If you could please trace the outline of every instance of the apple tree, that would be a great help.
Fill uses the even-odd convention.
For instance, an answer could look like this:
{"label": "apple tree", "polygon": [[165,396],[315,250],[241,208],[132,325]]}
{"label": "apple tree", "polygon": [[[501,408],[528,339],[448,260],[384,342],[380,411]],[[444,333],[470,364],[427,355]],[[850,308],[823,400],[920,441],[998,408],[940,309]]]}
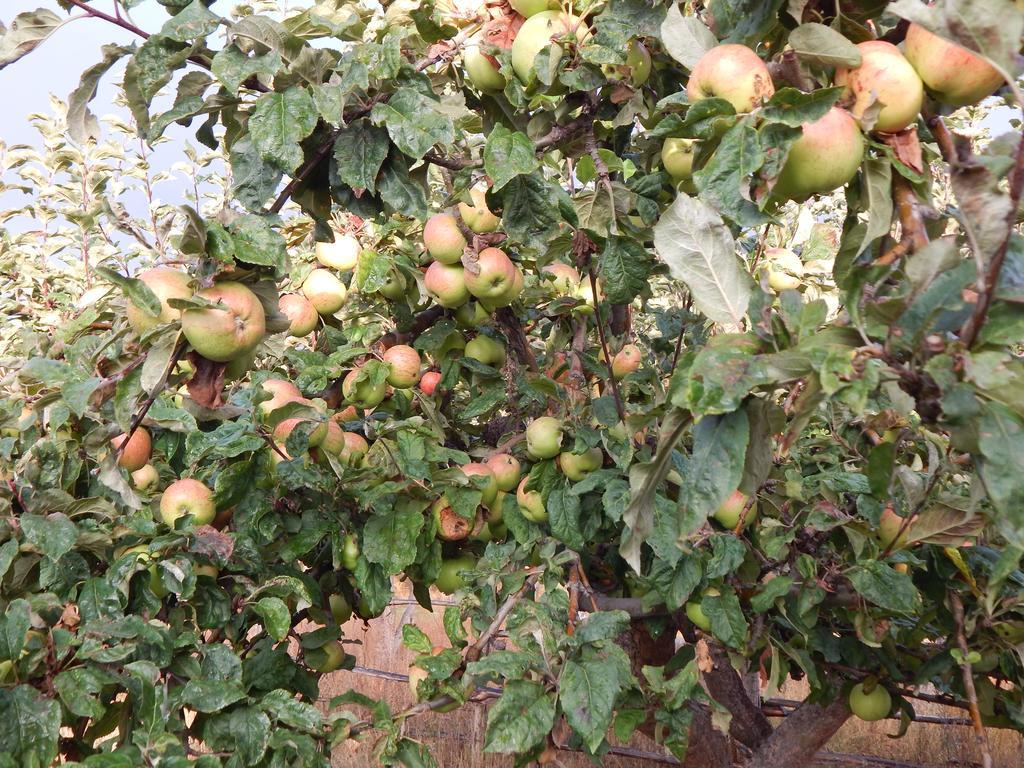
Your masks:
{"label": "apple tree", "polygon": [[[638,731],[657,739],[686,766],[803,766],[852,714],[906,731],[921,696],[968,712],[986,758],[986,727],[1024,729],[1024,360],[1024,241],[1020,233],[1024,154],[1018,117],[991,140],[977,130],[977,102],[1024,108],[1017,79],[1024,13],[1010,0],[876,1],[447,0],[370,3],[323,0],[298,11],[264,0],[221,15],[203,0],[161,0],[163,24],[144,30],[131,17],[140,0],[58,0],[0,26],[0,78],[34,75],[28,55],[65,23],[119,26],[137,41],[106,46],[68,98],[67,139],[84,154],[101,137],[89,104],[102,77],[123,64],[123,96],[141,140],[151,146],[176,122],[228,159],[227,202],[212,212],[185,203],[154,228],[160,242],[127,258],[108,237],[85,280],[103,288],[85,308],[29,295],[4,330],[0,411],[0,766],[327,766],[332,745],[370,738],[383,765],[434,766],[428,747],[403,735],[407,719],[491,698],[483,751],[512,754],[516,765],[551,762],[562,748],[600,757]],[[400,712],[354,691],[316,708],[321,675],[353,665],[342,625],[382,615],[401,579],[425,608],[440,591],[458,598],[443,614],[447,646],[405,626],[416,704]],[[774,723],[747,684],[752,676],[769,694],[790,679],[807,681],[809,697]],[[101,202],[114,170],[88,188],[96,203],[70,215],[98,240],[120,211]],[[5,235],[5,264],[20,258]]]}

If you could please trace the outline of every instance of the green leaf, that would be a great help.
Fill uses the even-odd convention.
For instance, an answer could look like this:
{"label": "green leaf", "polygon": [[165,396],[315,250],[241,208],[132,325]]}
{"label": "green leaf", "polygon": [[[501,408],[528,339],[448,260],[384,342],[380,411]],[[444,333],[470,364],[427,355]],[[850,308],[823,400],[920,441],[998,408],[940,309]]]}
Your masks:
{"label": "green leaf", "polygon": [[282,640],[286,637],[291,626],[291,614],[284,601],[276,597],[264,597],[252,604],[253,610],[263,619],[263,623],[268,635],[278,641]]}
{"label": "green leaf", "polygon": [[638,242],[632,239],[609,236],[599,256],[599,269],[603,291],[608,301],[614,304],[629,304],[646,289],[652,264],[647,250]]}
{"label": "green leaf", "polygon": [[763,108],[761,114],[764,120],[783,124],[792,127],[800,127],[803,123],[816,121],[825,115],[843,94],[843,88],[837,87],[816,90],[810,93],[805,93],[795,88],[784,88],[776,92]]}
{"label": "green leaf", "polygon": [[701,201],[681,193],[665,212],[654,229],[654,242],[657,253],[666,262],[672,275],[686,284],[692,294],[695,307],[714,322],[739,325],[745,316],[752,289],[752,280],[740,264],[735,251],[736,247],[732,235],[718,214]]}
{"label": "green leaf", "polygon": [[769,220],[750,199],[750,180],[752,175],[764,165],[766,156],[759,134],[747,121],[738,123],[728,130],[714,154],[705,166],[693,175],[702,199],[714,207],[722,214],[742,226],[757,226]]}
{"label": "green leaf", "polygon": [[172,108],[158,116],[153,122],[147,134],[147,140],[153,142],[162,135],[167,126],[176,121],[187,121],[194,116],[206,112],[219,110],[219,104],[208,105],[204,99],[205,91],[215,82],[204,72],[189,72],[183,76],[179,82],[176,98]]}
{"label": "green leaf", "polygon": [[277,189],[282,178],[282,171],[264,160],[248,135],[232,145],[229,157],[232,174],[232,194],[250,212],[259,212]]}
{"label": "green leaf", "polygon": [[288,271],[288,257],[284,237],[272,227],[271,223],[267,218],[252,214],[237,217],[228,227],[234,245],[235,257],[240,261],[251,264],[273,267],[279,275]]}
{"label": "green leaf", "polygon": [[1016,546],[1024,545],[1024,424],[1020,416],[1002,404],[996,403],[986,403],[983,407],[978,430],[978,445],[980,453],[979,472],[990,499],[997,512],[996,521],[1001,532]]}
{"label": "green leaf", "polygon": [[786,596],[794,582],[793,577],[783,576],[777,576],[763,584],[751,599],[751,608],[758,613],[763,613],[772,609],[778,599]]}
{"label": "green leaf", "polygon": [[590,613],[584,621],[577,625],[574,640],[578,643],[583,644],[615,639],[628,629],[630,618],[626,612],[617,610]]}
{"label": "green leaf", "polygon": [[383,163],[387,157],[390,144],[387,130],[374,126],[366,119],[353,122],[340,131],[334,145],[334,160],[336,172],[341,181],[357,190],[366,189],[372,193],[376,191],[376,179]]}
{"label": "green leaf", "polygon": [[211,713],[219,712],[232,704],[245,698],[245,693],[240,684],[228,681],[212,680],[190,680],[185,686],[182,692],[182,698],[185,703],[200,712]]}
{"label": "green leaf", "polygon": [[417,654],[422,655],[430,654],[434,645],[424,631],[411,624],[405,624],[402,628],[402,642],[405,647]]}
{"label": "green leaf", "polygon": [[95,96],[100,79],[116,62],[133,51],[133,47],[106,44],[101,47],[103,60],[82,72],[79,84],[68,97],[67,118],[67,128],[72,140],[79,143],[98,138],[101,132],[98,121],[94,114],[88,109],[88,105]]}
{"label": "green leaf", "polygon": [[503,211],[502,220],[503,228],[512,240],[520,243],[525,247],[543,251],[555,234],[562,219],[556,197],[561,190],[556,190],[537,173],[527,175],[518,175],[507,182],[502,190]]}
{"label": "green leaf", "polygon": [[281,56],[277,52],[272,51],[259,55],[249,56],[233,44],[217,52],[212,61],[211,69],[216,78],[222,83],[231,95],[237,95],[239,89],[244,82],[254,75],[264,75],[269,78],[275,76],[282,66]]}
{"label": "green leaf", "polygon": [[866,599],[884,609],[898,613],[913,614],[921,609],[921,597],[909,575],[898,572],[887,564],[876,560],[859,561],[848,573],[849,578],[856,591]]}
{"label": "green leaf", "polygon": [[415,561],[417,552],[416,541],[425,521],[422,511],[411,505],[404,508],[400,507],[386,513],[374,516],[368,521],[363,530],[363,553],[368,561],[382,566],[389,575],[395,575],[402,572],[404,568]]}
{"label": "green leaf", "polygon": [[704,595],[701,601],[701,606],[711,623],[711,632],[718,639],[730,647],[739,649],[744,647],[748,626],[737,596],[733,591],[728,590],[717,596]]}
{"label": "green leaf", "polygon": [[555,702],[540,683],[524,680],[512,680],[506,684],[500,697],[489,711],[484,747],[484,752],[492,752],[521,754],[540,744],[554,726],[555,712]]}
{"label": "green leaf", "polygon": [[492,189],[496,192],[516,176],[533,173],[538,166],[534,145],[526,135],[518,131],[513,131],[499,122],[488,136],[483,155],[485,172],[493,179]]}
{"label": "green leaf", "polygon": [[739,43],[755,49],[758,43],[765,37],[772,28],[778,25],[778,11],[786,0],[712,0],[707,7],[709,16],[715,20],[716,33],[723,43]]}
{"label": "green leaf", "polygon": [[260,708],[270,713],[277,721],[295,729],[315,735],[319,735],[322,731],[323,719],[319,710],[310,704],[297,700],[292,692],[283,689],[279,689],[269,693],[260,700],[259,704]]}
{"label": "green leaf", "polygon": [[0,22],[0,70],[31,52],[63,24],[63,20],[49,9],[41,8],[34,11],[28,11],[17,14],[7,29]]}
{"label": "green leaf", "polygon": [[205,37],[213,33],[220,24],[220,18],[209,10],[203,0],[193,0],[186,7],[165,22],[160,33],[169,39],[184,42]]}
{"label": "green leaf", "polygon": [[191,49],[186,45],[158,34],[148,38],[129,60],[125,70],[124,87],[126,99],[141,133],[147,133],[150,125],[149,108],[151,101],[162,88],[169,83],[174,72],[185,65]]}
{"label": "green leaf", "polygon": [[669,9],[661,26],[661,38],[667,52],[687,69],[691,71],[703,55],[719,43],[709,28],[695,16],[683,17],[678,7],[673,4]]}
{"label": "green leaf", "polygon": [[79,666],[60,672],[54,679],[54,687],[66,707],[74,714],[80,717],[100,718],[106,710],[98,696],[104,686],[116,680],[112,675],[100,669],[89,666]]}
{"label": "green leaf", "polygon": [[30,607],[27,601],[22,599],[16,599],[9,604],[0,622],[0,661],[17,661],[20,657],[27,633],[31,625]]}
{"label": "green leaf", "polygon": [[242,765],[253,766],[260,762],[266,752],[270,737],[271,723],[267,715],[252,707],[242,707],[206,720],[203,729],[203,738],[207,746],[215,750],[225,750],[238,751],[236,756]]}
{"label": "green leaf", "polygon": [[159,299],[153,291],[141,280],[124,276],[114,270],[104,267],[97,267],[95,271],[107,280],[121,288],[128,300],[137,307],[153,317],[158,316],[161,312],[161,304]]}
{"label": "green leaf", "polygon": [[44,697],[34,689],[25,684],[12,688],[0,689],[0,753],[18,761],[11,765],[26,766],[49,766],[57,759],[59,730],[61,723],[61,707],[57,701]]}
{"label": "green leaf", "polygon": [[53,513],[47,516],[35,515],[24,515],[19,519],[26,541],[52,560],[57,560],[73,548],[78,536],[78,530],[74,523],[65,515],[61,513]]}
{"label": "green leaf", "polygon": [[825,67],[836,67],[843,66],[853,68],[860,66],[862,58],[860,51],[853,43],[836,30],[823,24],[813,22],[800,25],[790,33],[789,44],[799,57],[805,61]]}
{"label": "green leaf", "polygon": [[306,89],[295,86],[281,93],[266,93],[259,98],[249,120],[250,134],[254,145],[263,159],[286,173],[292,173],[303,161],[303,151],[299,143],[312,132],[316,125],[318,114],[311,96]]}
{"label": "green leaf", "polygon": [[549,524],[553,535],[564,543],[570,548],[578,551],[582,550],[586,544],[581,528],[581,509],[579,497],[572,492],[568,485],[563,483],[551,490],[546,500],[546,505],[549,516]]}
{"label": "green leaf", "polygon": [[[678,508],[681,519],[704,522],[738,486],[742,476],[749,433],[749,422],[745,411],[740,410],[721,416],[705,416],[693,428],[693,449],[685,470],[678,500]],[[683,529],[682,534],[687,535],[691,531]]]}
{"label": "green leaf", "polygon": [[620,677],[610,670],[608,662],[598,657],[580,661],[570,660],[564,665],[559,683],[559,699],[569,725],[580,735],[591,753],[596,753],[604,738],[612,719],[616,699],[621,689]]}
{"label": "green leaf", "polygon": [[455,138],[454,125],[451,119],[441,108],[441,103],[411,87],[403,87],[396,91],[387,102],[375,104],[371,113],[371,118],[375,125],[386,127],[393,141],[403,153],[414,159],[420,159],[436,144],[451,144]]}
{"label": "green leaf", "polygon": [[746,548],[740,539],[730,534],[715,534],[710,537],[712,555],[706,566],[706,578],[710,580],[720,578],[736,571],[742,563],[746,554]]}
{"label": "green leaf", "polygon": [[400,153],[394,152],[389,162],[385,167],[378,185],[382,201],[396,211],[420,220],[426,219],[429,211],[424,187],[410,175],[407,158]]}

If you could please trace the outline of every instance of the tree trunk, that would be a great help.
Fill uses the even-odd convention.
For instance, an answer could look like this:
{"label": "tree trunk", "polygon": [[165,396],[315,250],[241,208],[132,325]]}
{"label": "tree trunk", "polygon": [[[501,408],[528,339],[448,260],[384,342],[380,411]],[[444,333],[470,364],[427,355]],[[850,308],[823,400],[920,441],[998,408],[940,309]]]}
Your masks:
{"label": "tree trunk", "polygon": [[831,738],[851,715],[846,699],[841,697],[826,706],[806,702],[787,716],[745,766],[745,768],[792,768],[811,764],[814,756]]}

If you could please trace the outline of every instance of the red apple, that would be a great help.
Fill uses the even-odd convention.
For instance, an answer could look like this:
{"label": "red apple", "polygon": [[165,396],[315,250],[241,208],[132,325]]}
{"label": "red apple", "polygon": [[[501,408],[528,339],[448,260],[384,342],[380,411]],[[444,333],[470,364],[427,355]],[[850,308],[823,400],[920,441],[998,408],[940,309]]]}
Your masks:
{"label": "red apple", "polygon": [[580,287],[581,279],[579,272],[572,266],[560,262],[556,262],[544,266],[541,270],[542,275],[551,277],[550,284],[557,294],[572,296],[576,295]]}
{"label": "red apple", "polygon": [[427,396],[431,396],[435,393],[436,389],[442,378],[442,374],[437,371],[428,371],[423,374],[419,383],[420,390]]}
{"label": "red apple", "polygon": [[291,382],[281,379],[268,379],[261,384],[262,390],[271,394],[271,399],[260,402],[259,409],[262,414],[266,415],[289,402],[302,398],[301,391]]}
{"label": "red apple", "polygon": [[504,251],[497,248],[486,248],[479,253],[474,268],[468,266],[465,270],[464,279],[466,287],[473,296],[479,299],[492,300],[506,293],[515,281],[516,267]]}
{"label": "red apple", "polygon": [[497,230],[501,220],[488,208],[486,201],[486,189],[478,186],[470,190],[470,195],[473,205],[460,202],[458,206],[459,213],[467,227],[474,232],[480,234],[493,232]]}
{"label": "red apple", "polygon": [[904,46],[905,56],[922,80],[924,84],[940,103],[955,106],[961,106],[976,103],[990,94],[1004,82],[1002,75],[981,56],[953,42],[937,36],[917,24],[911,23],[907,31]]}
{"label": "red apple", "polygon": [[426,271],[424,282],[427,291],[442,307],[455,308],[465,303],[469,298],[470,294],[467,288],[465,271],[460,264],[446,264],[439,261],[433,261]]}
{"label": "red apple", "polygon": [[461,467],[461,471],[469,477],[481,476],[487,478],[487,483],[484,485],[481,503],[486,506],[490,506],[494,501],[498,492],[499,488],[495,474],[489,465],[482,463],[473,462],[468,463]]}
{"label": "red apple", "polygon": [[192,515],[196,525],[209,525],[216,518],[216,509],[212,490],[200,481],[188,477],[176,481],[166,488],[160,500],[160,514],[164,523],[172,527],[177,519],[186,515]]}
{"label": "red apple", "polygon": [[421,359],[419,353],[411,346],[400,344],[391,347],[384,352],[383,361],[390,365],[390,372],[387,380],[394,388],[407,389],[416,385],[420,378]]}
{"label": "red apple", "polygon": [[[137,471],[148,463],[152,453],[152,443],[150,435],[146,429],[140,426],[134,432],[121,452],[117,462],[120,466],[131,472]],[[111,440],[111,444],[116,452],[128,436],[122,433]]]}
{"label": "red apple", "polygon": [[746,46],[735,44],[717,45],[705,53],[694,67],[687,85],[687,94],[691,102],[713,97],[722,98],[730,102],[738,113],[750,112],[774,94],[774,86],[766,65],[756,53]]}
{"label": "red apple", "polygon": [[620,350],[612,359],[612,373],[617,378],[621,378],[639,369],[642,361],[642,352],[635,344],[626,344]]}
{"label": "red apple", "polygon": [[183,334],[197,353],[211,361],[228,362],[249,354],[259,345],[266,333],[265,315],[261,302],[254,293],[241,283],[229,281],[215,284],[211,287],[198,292],[197,296],[219,305],[215,307],[185,309],[181,321]]}
{"label": "red apple", "polygon": [[279,309],[289,320],[289,335],[296,337],[302,337],[307,335],[315,329],[319,320],[319,314],[310,301],[303,296],[296,294],[284,294],[279,297]]}
{"label": "red apple", "polygon": [[432,505],[431,510],[437,526],[437,537],[445,541],[457,541],[467,538],[475,523],[460,516],[454,512],[445,496],[441,496]]}
{"label": "red apple", "polygon": [[450,265],[456,264],[461,260],[463,252],[467,245],[466,240],[458,226],[456,219],[451,214],[440,213],[434,215],[426,222],[423,232],[423,239],[426,250],[435,261]]}
{"label": "red apple", "polygon": [[878,104],[882,105],[873,127],[876,131],[895,132],[902,130],[915,122],[922,106],[924,91],[921,78],[896,46],[882,40],[873,40],[857,44],[862,56],[861,66],[854,68],[836,68],[835,83],[846,87],[847,94],[853,97],[854,101],[851,111],[856,118],[862,119],[870,108]]}
{"label": "red apple", "polygon": [[499,453],[488,458],[485,463],[493,471],[499,491],[508,492],[514,489],[518,484],[521,472],[521,466],[519,461],[508,453]]}

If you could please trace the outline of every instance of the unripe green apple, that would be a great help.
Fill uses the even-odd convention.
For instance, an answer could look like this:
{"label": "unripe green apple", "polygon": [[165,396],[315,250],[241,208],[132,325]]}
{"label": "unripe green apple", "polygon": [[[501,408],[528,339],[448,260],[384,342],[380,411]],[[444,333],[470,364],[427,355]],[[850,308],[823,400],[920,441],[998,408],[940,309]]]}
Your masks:
{"label": "unripe green apple", "polygon": [[581,454],[572,453],[568,451],[560,453],[558,457],[558,465],[564,475],[573,482],[578,482],[591,472],[601,467],[603,463],[603,454],[600,448],[594,447]]}
{"label": "unripe green apple", "polygon": [[649,78],[652,68],[652,57],[647,48],[637,40],[633,38],[628,45],[625,65],[613,64],[602,64],[602,70],[606,77],[628,83],[634,87],[638,87],[644,84]]}
{"label": "unripe green apple", "polygon": [[435,500],[431,507],[431,511],[435,521],[437,530],[437,537],[445,541],[458,541],[466,538],[473,529],[475,522],[466,519],[459,515],[452,509],[446,496],[442,496]]}
{"label": "unripe green apple", "polygon": [[346,400],[361,408],[374,408],[383,401],[387,393],[387,385],[385,380],[375,383],[370,378],[365,378],[357,383],[356,380],[362,369],[356,368],[349,372],[344,379],[342,385],[342,392]]}
{"label": "unripe green apple", "polygon": [[881,513],[877,535],[882,547],[895,550],[905,547],[909,539],[915,517],[904,529],[905,518],[896,513],[891,506],[886,506]]}
{"label": "unripe green apple", "polygon": [[537,14],[548,10],[552,8],[558,8],[557,4],[553,5],[547,0],[509,0],[511,7],[519,14],[527,19]]}
{"label": "unripe green apple", "polygon": [[951,41],[941,38],[917,24],[911,23],[907,31],[904,46],[905,56],[922,80],[924,84],[940,103],[955,106],[961,106],[976,103],[990,94],[1004,82],[1002,75],[981,56]]}
{"label": "unripe green apple", "polygon": [[468,554],[463,554],[456,557],[443,560],[440,569],[435,585],[442,593],[450,595],[465,587],[466,583],[461,572],[474,570],[477,564],[476,559]]}
{"label": "unripe green apple", "polygon": [[349,533],[344,537],[341,556],[341,564],[343,568],[350,571],[354,571],[357,566],[360,553],[360,547],[358,539],[354,533]]}
{"label": "unripe green apple", "polygon": [[768,273],[768,282],[771,289],[777,293],[786,290],[796,290],[802,285],[803,269],[803,263],[799,256],[786,248],[768,248],[765,252],[765,267]]}
{"label": "unripe green apple", "polygon": [[190,299],[193,295],[190,277],[184,272],[165,267],[157,267],[141,273],[138,277],[156,296],[160,302],[160,311],[158,315],[152,315],[129,300],[125,308],[126,319],[136,334],[141,335],[157,325],[171,322],[181,317],[181,310],[170,306],[167,300],[174,299]]}
{"label": "unripe green apple", "polygon": [[319,648],[307,650],[305,654],[305,660],[310,667],[316,671],[325,674],[338,670],[344,663],[346,654],[340,640],[331,640]]}
{"label": "unripe green apple", "polygon": [[869,722],[881,720],[887,716],[892,706],[891,694],[881,685],[877,683],[870,693],[866,692],[864,683],[859,683],[851,688],[849,695],[849,706],[854,715],[863,720]]}
{"label": "unripe green apple", "polygon": [[336,624],[341,625],[345,624],[352,617],[352,607],[344,595],[335,593],[330,595],[328,599],[331,614]]}
{"label": "unripe green apple", "polygon": [[773,190],[774,197],[802,202],[813,195],[826,194],[846,184],[856,175],[864,156],[864,140],[858,124],[848,112],[834,106],[826,115],[816,121],[802,124],[802,135],[793,144]]}
{"label": "unripe green apple", "polygon": [[195,525],[209,525],[216,518],[216,508],[212,491],[200,481],[188,477],[173,482],[163,493],[160,503],[161,518],[166,525],[173,527],[176,520],[184,515],[192,515]]}
{"label": "unripe green apple", "polygon": [[[730,530],[735,529],[750,497],[737,489],[716,509],[712,516],[725,528]],[[757,504],[755,500],[744,519],[744,529],[757,517]]]}
{"label": "unripe green apple", "polygon": [[197,296],[219,305],[218,307],[194,308],[186,309],[181,316],[182,331],[191,346],[200,355],[214,362],[229,362],[254,351],[266,334],[265,315],[261,302],[254,293],[241,283],[228,281],[216,284],[199,292]]}
{"label": "unripe green apple", "polygon": [[504,365],[507,355],[505,346],[484,334],[480,334],[467,342],[464,353],[466,356],[493,367],[500,368]]}
{"label": "unripe green apple", "polygon": [[194,565],[193,570],[194,575],[198,578],[202,577],[209,578],[214,580],[218,579],[220,572],[216,566],[210,563],[202,563]]}
{"label": "unripe green apple", "polygon": [[347,289],[344,283],[333,273],[326,269],[317,268],[311,271],[302,284],[302,292],[319,314],[323,316],[329,316],[335,314],[345,303],[347,295]]}
{"label": "unripe green apple", "polygon": [[335,233],[334,242],[317,242],[315,248],[316,258],[323,266],[342,271],[348,271],[354,269],[361,253],[361,247],[357,238],[351,234]]}
{"label": "unripe green apple", "polygon": [[612,363],[612,373],[617,378],[621,378],[638,370],[642,361],[642,352],[635,344],[625,344],[613,358]]}
{"label": "unripe green apple", "polygon": [[392,269],[389,275],[388,281],[379,289],[379,293],[386,298],[393,301],[398,301],[405,298],[407,289],[407,282],[405,276],[397,269]]}
{"label": "unripe green apple", "polygon": [[526,491],[525,487],[529,481],[529,477],[523,477],[517,488],[517,502],[520,511],[524,518],[539,525],[548,521],[548,515],[541,492],[537,490]]}
{"label": "unripe green apple", "polygon": [[407,389],[415,386],[420,379],[420,373],[421,361],[419,353],[411,346],[400,344],[391,347],[384,352],[383,361],[389,364],[390,370],[387,381],[392,386],[401,389]]}
{"label": "unripe green apple", "polygon": [[[139,426],[127,441],[117,460],[118,465],[131,472],[139,470],[149,462],[152,454],[152,441],[149,433],[145,428]],[[110,440],[113,449],[117,451],[126,440],[127,435],[123,433]]]}
{"label": "unripe green apple", "polygon": [[661,154],[661,161],[665,170],[675,183],[688,180],[692,177],[693,169],[695,140],[683,138],[666,138],[662,145]]}
{"label": "unripe green apple", "polygon": [[691,102],[713,97],[722,98],[730,102],[738,113],[750,112],[774,94],[774,85],[766,65],[756,53],[746,46],[735,44],[723,44],[712,48],[703,55],[694,67],[687,85],[687,94]]}
{"label": "unripe green apple", "polygon": [[862,119],[869,109],[878,103],[883,105],[877,115],[873,130],[888,132],[897,132],[916,122],[923,102],[924,90],[921,78],[896,46],[881,40],[873,40],[857,44],[862,57],[861,66],[851,69],[840,67],[835,70],[835,85],[845,86],[848,94],[855,100],[851,110],[855,118]]}
{"label": "unripe green apple", "polygon": [[471,301],[460,306],[455,313],[455,318],[460,327],[467,329],[479,328],[483,324],[487,322],[490,316],[480,303],[475,301]]}
{"label": "unripe green apple", "polygon": [[526,432],[527,452],[536,460],[554,458],[561,451],[562,435],[562,422],[558,419],[547,415],[533,420],[528,426]]}
{"label": "unripe green apple", "polygon": [[492,213],[486,203],[486,189],[478,186],[470,190],[470,195],[473,205],[469,205],[463,202],[458,205],[459,213],[467,227],[475,233],[482,234],[496,231],[500,223],[499,217]]}
{"label": "unripe green apple", "polygon": [[514,264],[514,272],[512,281],[502,293],[492,298],[481,298],[479,304],[490,312],[503,307],[511,305],[522,292],[524,288],[524,277],[520,268]]}
{"label": "unripe green apple", "polygon": [[505,492],[512,491],[518,484],[521,472],[520,462],[514,457],[506,453],[500,453],[492,456],[485,462],[493,471],[499,490]]}
{"label": "unripe green apple", "polygon": [[475,462],[470,462],[461,467],[461,471],[468,477],[474,477],[479,476],[485,478],[487,482],[483,485],[482,492],[481,503],[488,507],[493,504],[497,495],[499,488],[495,474],[489,465]]}
{"label": "unripe green apple", "polygon": [[426,223],[423,232],[423,239],[426,250],[435,261],[450,265],[459,263],[467,243],[454,217],[446,212],[433,215]]}
{"label": "unripe green apple", "polygon": [[535,78],[534,63],[541,50],[550,45],[550,67],[555,67],[565,53],[563,45],[551,41],[575,36],[577,43],[584,43],[590,36],[586,23],[578,17],[555,10],[546,10],[529,17],[517,33],[511,49],[511,63],[517,76],[523,84],[529,85]]}
{"label": "unripe green apple", "polygon": [[466,286],[465,271],[460,264],[445,264],[439,261],[433,261],[425,273],[424,284],[428,293],[444,308],[455,308],[465,303],[469,298],[470,294]]}
{"label": "unripe green apple", "polygon": [[319,321],[319,314],[310,301],[303,296],[296,294],[282,294],[279,299],[279,311],[289,319],[289,335],[296,337],[302,337],[307,335],[315,329]]}
{"label": "unripe green apple", "polygon": [[464,272],[464,281],[467,289],[474,297],[484,300],[493,300],[506,294],[514,283],[516,279],[516,266],[501,249],[491,247],[480,251],[474,264],[467,267]]}
{"label": "unripe green apple", "polygon": [[151,464],[146,464],[131,473],[133,483],[138,490],[143,491],[159,481],[159,474],[155,467]]}
{"label": "unripe green apple", "polygon": [[500,66],[494,57],[482,51],[478,43],[465,46],[463,57],[463,65],[466,75],[471,83],[480,90],[485,92],[502,91],[506,84],[505,78],[500,72]]}
{"label": "unripe green apple", "polygon": [[[685,606],[685,612],[689,620],[696,626],[706,632],[711,630],[711,621],[702,608],[700,600],[687,602]],[[702,594],[702,596],[719,596],[721,592],[717,589],[709,586]]]}

